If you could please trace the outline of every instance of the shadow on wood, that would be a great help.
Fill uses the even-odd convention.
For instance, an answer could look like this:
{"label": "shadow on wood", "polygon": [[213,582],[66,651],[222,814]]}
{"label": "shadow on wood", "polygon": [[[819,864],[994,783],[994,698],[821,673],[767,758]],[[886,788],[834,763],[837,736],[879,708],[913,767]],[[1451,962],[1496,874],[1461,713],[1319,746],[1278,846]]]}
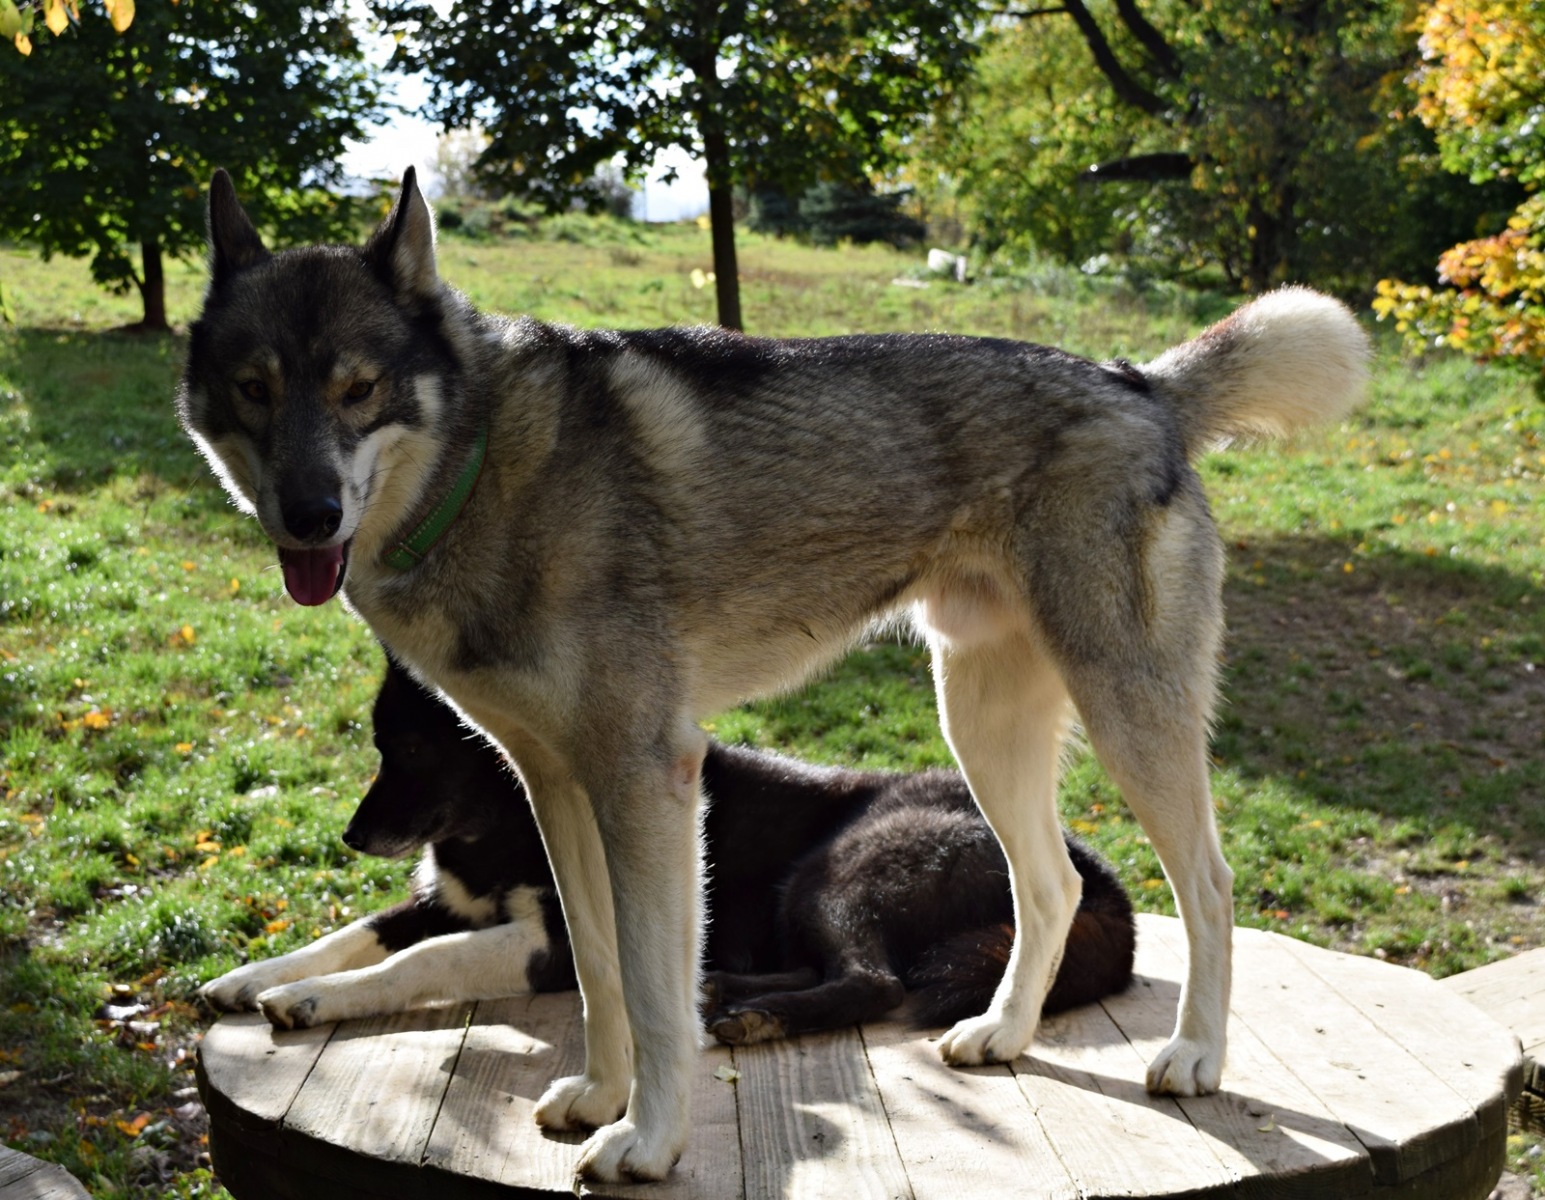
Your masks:
{"label": "shadow on wood", "polygon": [[[583,1194],[663,1200],[827,1196],[862,1197],[1219,1197],[1482,1200],[1502,1169],[1507,1106],[1522,1080],[1518,1039],[1453,992],[1418,972],[1322,950],[1264,931],[1236,929],[1230,1052],[1223,1093],[1200,1098],[1153,1097],[1142,1088],[1146,1063],[1170,1035],[1183,970],[1184,936],[1172,918],[1139,918],[1138,979],[1125,995],[1045,1021],[1033,1052],[1008,1065],[960,1071],[943,1066],[929,1035],[894,1022],[743,1048],[716,1047],[700,1056],[693,1078],[691,1143],[665,1184],[595,1188]],[[533,1125],[534,1104],[550,1079],[580,1069],[583,1048],[577,995],[561,993],[450,1007],[293,1033],[273,1033],[257,1015],[226,1017],[210,1030],[200,1052],[200,1085],[210,1112],[214,1160],[223,1182],[239,1198],[531,1197],[570,1194],[578,1138],[546,1136]]]}

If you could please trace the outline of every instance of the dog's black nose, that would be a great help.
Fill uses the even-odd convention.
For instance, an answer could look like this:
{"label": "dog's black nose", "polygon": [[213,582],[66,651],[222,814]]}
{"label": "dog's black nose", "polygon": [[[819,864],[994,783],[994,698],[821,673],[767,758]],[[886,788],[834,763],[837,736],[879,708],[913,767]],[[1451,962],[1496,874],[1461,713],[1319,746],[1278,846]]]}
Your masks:
{"label": "dog's black nose", "polygon": [[342,523],[343,513],[340,500],[336,496],[326,495],[292,502],[283,506],[282,517],[286,531],[295,538],[308,541],[330,537],[337,532]]}
{"label": "dog's black nose", "polygon": [[363,852],[366,842],[365,835],[355,830],[352,824],[342,833],[342,839],[346,846],[356,851]]}

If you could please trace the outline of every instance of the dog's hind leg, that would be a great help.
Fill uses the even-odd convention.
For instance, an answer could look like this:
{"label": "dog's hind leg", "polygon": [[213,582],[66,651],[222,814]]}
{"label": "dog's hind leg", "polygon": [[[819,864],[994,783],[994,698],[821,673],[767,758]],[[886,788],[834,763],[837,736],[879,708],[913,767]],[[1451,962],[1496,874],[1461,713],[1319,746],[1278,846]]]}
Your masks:
{"label": "dog's hind leg", "polygon": [[[1193,712],[1181,696],[1142,680],[1126,680],[1117,694],[1083,704],[1086,732],[1095,751],[1149,837],[1170,883],[1187,938],[1189,963],[1174,1035],[1147,1070],[1148,1090],[1193,1096],[1216,1091],[1221,1083],[1230,988],[1233,874],[1224,859],[1218,839],[1208,781],[1205,717]],[[1134,693],[1151,692],[1140,700]]]}
{"label": "dog's hind leg", "polygon": [[[1084,542],[1100,551],[1078,589],[1043,589],[1036,595],[1048,627],[1059,630],[1067,647],[1063,672],[1092,747],[1147,834],[1169,880],[1188,940],[1189,964],[1173,1038],[1148,1067],[1148,1088],[1187,1096],[1215,1091],[1221,1083],[1230,988],[1233,878],[1220,850],[1208,780],[1207,735],[1216,691],[1216,663],[1222,636],[1222,549],[1197,488],[1184,486],[1164,509],[1144,511],[1123,539],[1089,533]],[[1086,631],[1082,643],[1070,631]]]}
{"label": "dog's hind leg", "polygon": [[962,1065],[1013,1059],[1030,1045],[1079,900],[1081,881],[1066,852],[1055,804],[1060,749],[1071,715],[1066,689],[1051,662],[1023,631],[1000,630],[989,640],[953,642],[925,606],[922,620],[931,627],[934,668],[944,731],[981,810],[998,837],[1009,863],[1016,936],[1006,971],[985,1014],[959,1022],[939,1042],[945,1061]]}

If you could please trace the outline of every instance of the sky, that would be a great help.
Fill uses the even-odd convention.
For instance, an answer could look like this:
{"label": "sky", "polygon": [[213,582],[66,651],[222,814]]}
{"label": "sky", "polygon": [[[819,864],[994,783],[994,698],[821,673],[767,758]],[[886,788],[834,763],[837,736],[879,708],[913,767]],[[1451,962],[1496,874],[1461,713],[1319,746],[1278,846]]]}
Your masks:
{"label": "sky", "polygon": [[[439,190],[434,168],[438,127],[414,114],[423,108],[429,90],[421,78],[401,78],[393,83],[393,98],[408,111],[376,130],[367,141],[349,141],[342,161],[348,174],[363,178],[399,179],[408,165],[416,166],[427,195],[433,200]],[[662,153],[649,173],[635,208],[635,216],[648,221],[676,221],[695,217],[707,212],[708,200],[703,166],[684,151],[673,150]],[[672,184],[660,183],[660,178],[674,164],[680,177]]]}

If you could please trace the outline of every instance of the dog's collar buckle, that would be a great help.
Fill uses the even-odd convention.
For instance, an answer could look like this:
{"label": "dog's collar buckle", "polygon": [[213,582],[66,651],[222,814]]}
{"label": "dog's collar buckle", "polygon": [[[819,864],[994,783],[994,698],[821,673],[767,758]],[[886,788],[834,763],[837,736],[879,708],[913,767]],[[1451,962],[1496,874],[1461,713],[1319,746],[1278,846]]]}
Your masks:
{"label": "dog's collar buckle", "polygon": [[485,422],[479,429],[471,456],[446,495],[411,532],[382,554],[381,561],[393,569],[405,571],[420,563],[455,522],[476,487],[485,460],[488,440],[488,428]]}

